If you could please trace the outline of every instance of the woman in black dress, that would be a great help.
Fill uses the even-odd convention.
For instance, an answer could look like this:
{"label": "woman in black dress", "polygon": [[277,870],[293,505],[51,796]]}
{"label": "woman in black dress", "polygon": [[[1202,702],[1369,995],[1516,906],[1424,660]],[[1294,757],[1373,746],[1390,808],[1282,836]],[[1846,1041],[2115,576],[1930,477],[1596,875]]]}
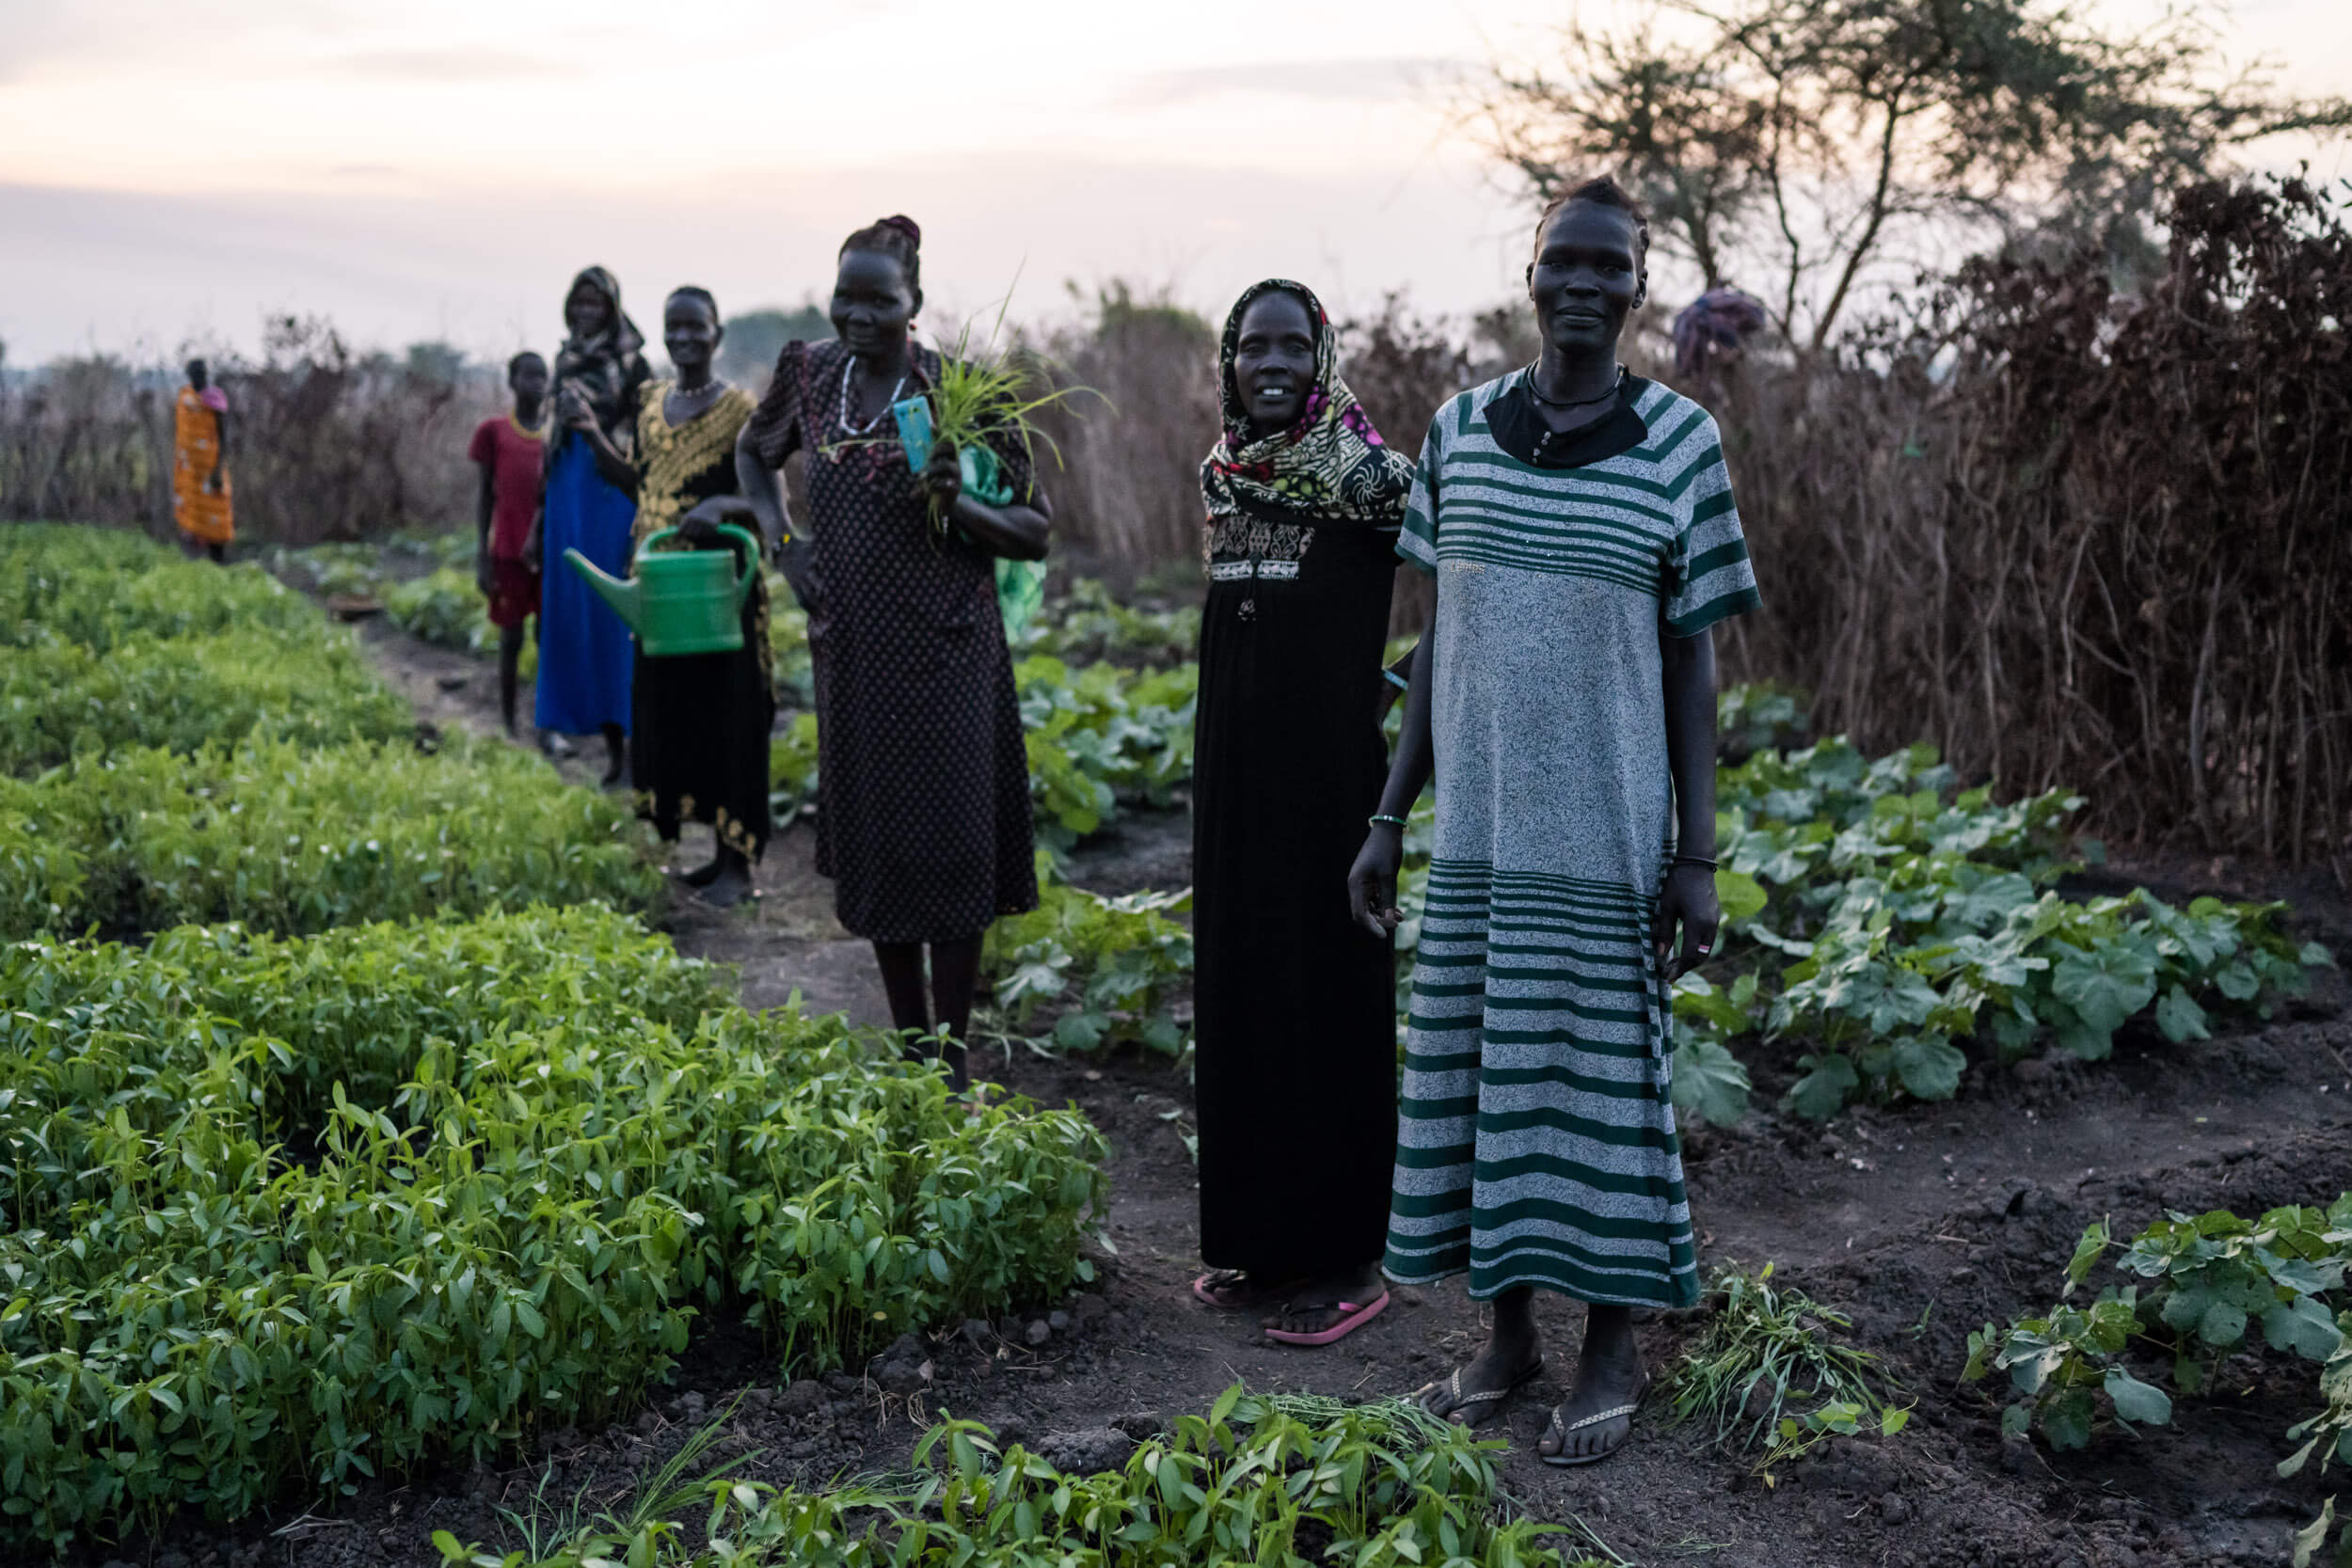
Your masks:
{"label": "woman in black dress", "polygon": [[[755,575],[740,616],[743,646],[735,652],[649,657],[638,648],[631,680],[633,783],[662,842],[675,846],[684,819],[713,827],[713,861],[681,878],[708,903],[730,908],[753,892],[750,865],[760,858],[770,834],[769,747],[774,703],[765,581]],[[675,378],[648,381],[641,389],[630,451],[625,454],[596,428],[585,432],[603,476],[635,501],[631,554],[657,534],[675,531],[660,549],[729,547],[740,559],[744,546],[717,532],[720,523],[754,524],[755,515],[739,496],[735,446],[755,405],[750,394],[716,376],[712,365],[724,330],[710,292],[691,284],[673,291],[664,305],[663,339]]]}
{"label": "woman in black dress", "polygon": [[1338,373],[1331,326],[1311,291],[1274,278],[1244,293],[1223,330],[1218,372],[1225,433],[1202,467],[1211,582],[1202,632],[1194,782],[1197,1072],[1202,1275],[1194,1291],[1214,1306],[1238,1307],[1284,1297],[1267,1331],[1286,1343],[1328,1344],[1376,1314],[1389,1299],[1378,1276],[1396,1127],[1393,948],[1353,924],[1340,887],[1385,781],[1382,653],[1395,564],[1394,542],[1413,468],[1388,449]]}
{"label": "woman in black dress", "polygon": [[[1016,502],[995,507],[961,493],[955,449],[941,442],[922,474],[909,472],[890,406],[932,386],[940,356],[910,341],[910,324],[920,304],[918,229],[902,215],[859,230],[842,246],[831,309],[836,341],[786,345],[770,388],[737,446],[744,494],[771,541],[787,530],[779,469],[793,451],[808,452],[809,530],[783,546],[782,569],[808,616],[819,736],[817,869],[836,880],[836,915],[848,929],[873,942],[896,1026],[935,1040],[960,1089],[967,1083],[963,1048],[984,931],[995,918],[1037,907],[1030,798],[1020,717],[994,584],[994,558],[1042,559],[1049,514],[1020,442],[991,443]],[[933,504],[945,510],[945,531],[933,527]]]}

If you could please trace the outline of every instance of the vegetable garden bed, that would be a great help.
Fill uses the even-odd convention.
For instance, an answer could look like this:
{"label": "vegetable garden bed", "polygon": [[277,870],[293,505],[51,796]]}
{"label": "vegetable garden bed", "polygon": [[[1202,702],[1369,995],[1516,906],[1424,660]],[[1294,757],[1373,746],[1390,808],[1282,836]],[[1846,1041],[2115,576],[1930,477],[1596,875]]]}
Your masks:
{"label": "vegetable garden bed", "polygon": [[22,943],[0,953],[0,990],[17,1003],[0,1025],[0,1529],[25,1544],[157,1524],[183,1504],[232,1519],[291,1488],[333,1491],[444,1456],[487,1456],[540,1427],[610,1416],[670,1365],[696,1311],[747,1312],[786,1364],[821,1370],[903,1331],[1061,1291],[1089,1270],[1078,1250],[1104,1198],[1100,1136],[1077,1115],[998,1104],[968,1117],[935,1073],[880,1059],[841,1023],[732,1007],[722,977],[617,914],[580,911],[358,927],[287,942],[195,927],[162,934],[150,948]]}

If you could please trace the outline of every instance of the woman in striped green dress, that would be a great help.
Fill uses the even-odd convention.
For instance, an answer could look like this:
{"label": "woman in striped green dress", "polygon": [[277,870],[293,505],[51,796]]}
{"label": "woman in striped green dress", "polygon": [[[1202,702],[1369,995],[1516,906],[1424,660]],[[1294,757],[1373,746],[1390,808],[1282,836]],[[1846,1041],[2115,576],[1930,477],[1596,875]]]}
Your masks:
{"label": "woman in striped green dress", "polygon": [[1692,401],[1621,370],[1615,349],[1626,318],[1644,299],[1646,223],[1613,182],[1592,181],[1545,212],[1527,277],[1544,347],[1535,364],[1454,398],[1432,420],[1397,548],[1437,581],[1435,623],[1415,655],[1404,736],[1349,888],[1355,912],[1374,930],[1393,927],[1401,821],[1435,768],[1437,829],[1413,990],[1385,1274],[1402,1283],[1468,1273],[1470,1296],[1494,1303],[1494,1332],[1481,1354],[1422,1395],[1432,1411],[1474,1425],[1543,1369],[1531,1304],[1537,1288],[1590,1304],[1578,1368],[1539,1447],[1550,1464],[1589,1464],[1619,1447],[1647,1382],[1630,1323],[1634,1307],[1690,1306],[1699,1290],[1670,1089],[1669,983],[1708,953],[1720,920],[1713,886],[1713,624],[1758,602],[1713,422]]}

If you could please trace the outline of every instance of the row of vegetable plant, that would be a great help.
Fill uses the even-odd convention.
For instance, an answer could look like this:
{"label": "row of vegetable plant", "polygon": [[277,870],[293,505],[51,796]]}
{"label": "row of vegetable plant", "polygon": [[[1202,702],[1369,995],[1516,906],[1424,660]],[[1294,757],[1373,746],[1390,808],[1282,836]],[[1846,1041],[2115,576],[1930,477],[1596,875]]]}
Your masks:
{"label": "row of vegetable plant", "polygon": [[1018,1446],[1004,1447],[977,1421],[943,1419],[915,1446],[914,1478],[813,1491],[779,1490],[721,1473],[702,1485],[708,1512],[691,1524],[660,1517],[590,1524],[534,1562],[520,1552],[498,1555],[437,1531],[432,1539],[449,1568],[582,1568],[627,1561],[634,1568],[738,1568],[789,1562],[799,1568],[1028,1568],[1031,1564],[1293,1568],[1341,1560],[1365,1568],[1604,1568],[1597,1538],[1581,1527],[1508,1517],[1495,1465],[1502,1442],[1483,1441],[1401,1401],[1351,1405],[1311,1396],[1254,1395],[1235,1386],[1139,1447],[1120,1469],[1068,1474]]}
{"label": "row of vegetable plant", "polygon": [[1189,1045],[1190,1030],[1174,1005],[1190,981],[1194,959],[1190,932],[1179,920],[1190,911],[1190,891],[1106,896],[1061,881],[1049,850],[1037,855],[1041,900],[1038,910],[995,921],[984,939],[982,968],[994,978],[994,999],[1009,1028],[1025,1033],[1037,1027],[1041,1008],[1057,1008],[1050,1037],[1058,1049],[1085,1051],[1133,1042],[1169,1056],[1182,1056]]}
{"label": "row of vegetable plant", "polygon": [[956,1101],[938,1076],[824,1021],[729,1006],[724,978],[612,911],[583,909],[364,927],[292,940],[204,927],[163,932],[150,947],[23,942],[0,953],[0,1537],[54,1545],[159,1522],[183,1505],[233,1518],[290,1490],[331,1491],[440,1458],[491,1455],[533,1429],[612,1414],[667,1367],[696,1311],[747,1312],[790,1364],[821,1369],[905,1331],[1057,1293],[1090,1272],[1079,1254],[1104,1202],[1102,1139],[1076,1113]]}
{"label": "row of vegetable plant", "polygon": [[10,649],[0,662],[0,773],[22,775],[60,766],[75,758],[142,745],[190,753],[207,742],[231,743],[250,736],[316,746],[349,740],[389,740],[415,735],[415,720],[406,703],[374,680],[350,641],[317,626],[183,635],[129,641],[103,651],[59,639]]}
{"label": "row of vegetable plant", "polygon": [[138,535],[83,528],[10,524],[0,538],[0,638],[10,649],[0,674],[0,938],[84,929],[135,930],[229,918],[280,931],[313,931],[352,921],[554,902],[646,903],[660,889],[626,802],[563,784],[541,760],[489,743],[441,744],[421,732],[402,701],[372,677],[347,632],[331,629],[315,605],[255,567],[188,563]]}
{"label": "row of vegetable plant", "polygon": [[644,906],[660,889],[627,800],[562,784],[542,760],[492,742],[462,742],[429,753],[409,743],[349,743],[312,750],[294,739],[248,739],[235,745],[205,744],[187,755],[148,747],[82,757],[33,779],[0,778],[0,938],[88,929],[133,931],[197,921],[237,920],[282,932],[309,932],[357,921],[516,907],[533,901]]}
{"label": "row of vegetable plant", "polygon": [[2203,896],[2178,910],[2141,888],[2121,896],[2065,897],[2053,884],[2076,864],[2067,822],[2083,800],[2061,790],[1999,805],[1986,787],[1964,789],[1925,744],[1867,760],[1841,736],[1792,752],[1765,750],[1718,775],[1720,891],[1731,937],[1721,960],[1677,989],[1677,1071],[1691,1069],[1677,1102],[1713,1121],[1737,1117],[1746,1087],[1728,1045],[1740,1037],[1803,1044],[1788,1103],[1804,1117],[1827,1117],[1854,1097],[1947,1099],[1957,1090],[1973,1040],[1983,1056],[2012,1060],[2048,1040],[2086,1061],[2105,1058],[2123,1025],[2143,1017],[2173,1042],[2206,1037],[2214,1011],[2269,1012],[2277,998],[2298,991],[2329,953],[2285,933],[2282,905],[2236,904]]}
{"label": "row of vegetable plant", "polygon": [[[2285,1433],[2296,1447],[2276,1467],[2280,1478],[2296,1476],[2316,1456],[2322,1472],[2336,1459],[2352,1465],[2352,1299],[2344,1293],[2346,1267],[2352,1264],[2352,1193],[2326,1208],[2288,1205],[2249,1221],[2227,1211],[2169,1214],[2123,1243],[2104,1220],[2086,1228],[2067,1267],[2059,1303],[1998,1328],[1990,1322],[1969,1336],[1965,1382],[2006,1370],[2014,1399],[2002,1414],[2005,1433],[2037,1432],[2058,1450],[2085,1449],[2106,1420],[2124,1430],[2174,1424],[2177,1396],[2216,1395],[2224,1361],[2257,1345],[2315,1365],[2317,1411]],[[2335,1497],[2296,1537],[2296,1568],[2312,1561],[2335,1529]],[[2116,1252],[2115,1268],[2144,1282],[2105,1287],[2086,1305],[2069,1301],[2099,1265]],[[2352,1538],[2339,1537],[2336,1560],[2352,1558]],[[2171,1392],[2132,1370],[2135,1356],[2145,1373],[2171,1384]]]}

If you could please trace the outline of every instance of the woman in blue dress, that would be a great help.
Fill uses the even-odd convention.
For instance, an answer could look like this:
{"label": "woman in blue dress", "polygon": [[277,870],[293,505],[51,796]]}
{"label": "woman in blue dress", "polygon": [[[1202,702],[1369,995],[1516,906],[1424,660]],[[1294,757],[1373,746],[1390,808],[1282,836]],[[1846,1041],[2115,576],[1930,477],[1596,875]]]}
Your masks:
{"label": "woman in blue dress", "polygon": [[563,435],[550,444],[536,558],[543,563],[535,722],[543,736],[601,733],[608,747],[607,785],[623,778],[631,705],[632,640],[628,627],[575,571],[562,565],[564,549],[577,548],[593,563],[616,578],[628,576],[635,502],[600,473],[589,432],[597,432],[625,454],[630,448],[647,368],[642,356],[643,337],[622,309],[618,283],[607,269],[590,266],[575,277],[564,309],[569,335],[555,359],[553,398]]}

